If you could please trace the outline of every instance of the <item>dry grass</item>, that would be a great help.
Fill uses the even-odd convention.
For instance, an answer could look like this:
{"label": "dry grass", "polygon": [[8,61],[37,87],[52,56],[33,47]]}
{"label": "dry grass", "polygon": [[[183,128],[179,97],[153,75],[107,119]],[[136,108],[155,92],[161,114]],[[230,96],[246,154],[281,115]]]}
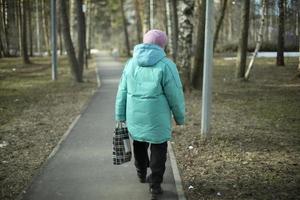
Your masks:
{"label": "dry grass", "polygon": [[[187,126],[182,130],[175,128],[173,144],[183,180],[185,192],[190,200],[211,199],[300,199],[300,194],[300,92],[300,80],[292,80],[296,71],[297,59],[286,59],[287,67],[274,67],[275,59],[258,59],[249,82],[239,82],[234,80],[234,62],[219,58],[215,60],[214,77],[211,138],[205,140],[200,136],[201,116],[201,92],[194,92],[186,98],[187,108]],[[193,146],[193,150],[189,150],[188,146]]]}
{"label": "dry grass", "polygon": [[95,73],[94,71],[95,63],[93,59],[90,69],[86,70],[85,75],[86,83],[78,84],[73,82],[70,75],[68,63],[66,57],[60,58],[58,70],[59,72],[57,81],[51,81],[51,70],[49,58],[32,58],[33,64],[27,65],[23,65],[20,58],[6,58],[0,60],[0,143],[7,142],[7,146],[0,148],[0,155],[1,159],[0,168],[0,184],[1,190],[0,199],[14,199],[29,182],[33,174],[41,165],[50,153],[73,120],[80,112],[82,108],[87,102],[92,95],[96,87]]}

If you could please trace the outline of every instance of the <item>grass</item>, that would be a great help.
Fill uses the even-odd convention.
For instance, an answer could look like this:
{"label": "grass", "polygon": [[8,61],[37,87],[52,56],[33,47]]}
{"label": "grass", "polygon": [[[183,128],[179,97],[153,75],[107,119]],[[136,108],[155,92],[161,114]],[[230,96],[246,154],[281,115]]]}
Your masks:
{"label": "grass", "polygon": [[14,199],[30,181],[36,169],[38,169],[50,153],[70,124],[79,113],[88,100],[92,95],[96,88],[95,65],[95,61],[91,60],[90,68],[85,71],[85,82],[80,84],[74,82],[71,77],[68,63],[66,57],[59,57],[58,74],[58,81],[51,81],[51,69],[49,57],[36,57],[31,59],[33,64],[23,65],[21,59],[17,58],[0,58],[0,143],[6,142],[8,145],[0,149],[1,164],[0,167],[0,184],[1,190],[0,199]]}
{"label": "grass", "polygon": [[[235,61],[225,61],[221,58],[216,58],[214,65],[214,76],[211,138],[205,139],[200,137],[201,107],[201,92],[197,91],[186,97],[187,111],[187,125],[183,130],[175,129],[173,144],[183,180],[184,188],[188,198],[192,200],[205,199],[298,199],[300,194],[299,190],[300,180],[300,135],[300,81],[293,78],[297,71],[298,58],[287,58],[285,67],[278,67],[274,65],[276,59],[258,59],[252,72],[249,82],[239,82],[234,79]],[[189,150],[190,145],[195,148]]]}

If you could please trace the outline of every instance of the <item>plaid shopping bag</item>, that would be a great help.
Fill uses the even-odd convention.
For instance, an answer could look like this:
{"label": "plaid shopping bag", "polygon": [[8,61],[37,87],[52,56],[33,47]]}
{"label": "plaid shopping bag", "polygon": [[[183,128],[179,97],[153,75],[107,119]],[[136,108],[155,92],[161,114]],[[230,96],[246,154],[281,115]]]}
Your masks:
{"label": "plaid shopping bag", "polygon": [[117,123],[116,127],[114,131],[113,139],[112,152],[113,164],[115,165],[119,165],[130,161],[132,155],[130,141],[127,127],[126,127],[125,123]]}

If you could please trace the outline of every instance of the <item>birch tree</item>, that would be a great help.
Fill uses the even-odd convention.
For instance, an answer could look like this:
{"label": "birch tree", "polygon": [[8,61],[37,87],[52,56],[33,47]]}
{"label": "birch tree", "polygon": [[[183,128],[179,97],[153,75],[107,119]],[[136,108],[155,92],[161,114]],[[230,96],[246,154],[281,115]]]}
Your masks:
{"label": "birch tree", "polygon": [[262,44],[263,40],[263,36],[265,25],[265,20],[267,12],[267,1],[269,0],[261,0],[261,7],[260,11],[261,15],[259,31],[258,32],[258,36],[257,38],[255,50],[249,63],[245,76],[244,80],[248,80],[249,78],[250,71],[254,65],[254,62],[257,55]]}
{"label": "birch tree", "polygon": [[190,76],[191,66],[192,43],[193,27],[193,21],[192,23],[193,13],[194,1],[192,0],[183,0],[178,2],[178,23],[179,27],[178,40],[178,58],[177,62],[179,67],[179,72],[181,76],[181,80],[183,81],[183,85],[184,89],[186,92],[190,92],[191,88]]}

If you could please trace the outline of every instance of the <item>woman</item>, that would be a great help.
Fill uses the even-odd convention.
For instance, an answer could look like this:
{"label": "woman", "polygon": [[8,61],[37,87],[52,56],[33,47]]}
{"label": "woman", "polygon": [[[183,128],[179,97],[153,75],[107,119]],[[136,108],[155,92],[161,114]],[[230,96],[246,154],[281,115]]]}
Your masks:
{"label": "woman", "polygon": [[[153,200],[157,195],[162,193],[161,185],[165,169],[165,164],[167,156],[167,142],[171,137],[172,113],[177,125],[183,125],[185,120],[185,106],[182,86],[176,66],[171,60],[167,58],[164,49],[167,42],[167,37],[165,33],[159,30],[150,30],[144,35],[143,44],[139,44],[135,46],[132,58],[128,60],[124,69],[120,82],[116,99],[115,112],[115,117],[116,121],[126,121],[130,135],[133,140],[133,144],[135,164],[140,182],[144,183],[149,181]],[[146,178],[148,166],[151,170],[151,174]],[[150,160],[147,152],[149,145],[151,151]]]}

